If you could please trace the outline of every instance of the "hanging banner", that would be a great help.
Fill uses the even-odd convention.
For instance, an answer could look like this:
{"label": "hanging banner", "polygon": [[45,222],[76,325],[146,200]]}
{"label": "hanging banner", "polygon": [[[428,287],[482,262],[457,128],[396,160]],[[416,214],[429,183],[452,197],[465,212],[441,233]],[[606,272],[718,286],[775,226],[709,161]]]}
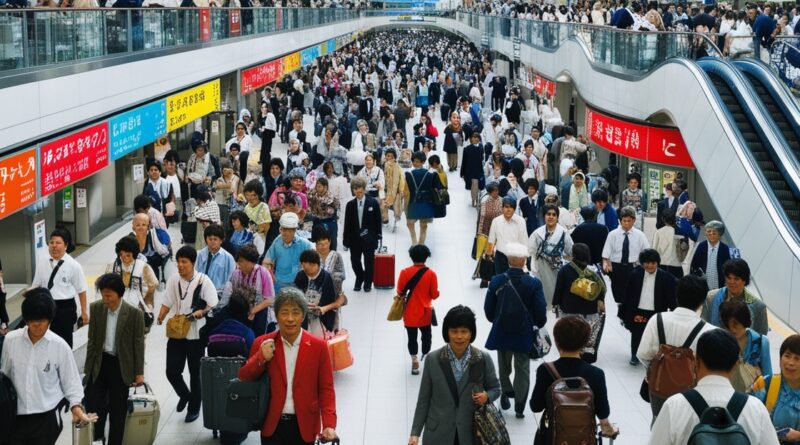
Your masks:
{"label": "hanging banner", "polygon": [[328,42],[326,41],[327,42],[323,42],[319,45],[320,49],[320,56],[324,56],[328,54]]}
{"label": "hanging banner", "polygon": [[112,162],[145,145],[153,142],[167,131],[166,100],[159,101],[140,107],[109,119],[110,141],[110,157]]}
{"label": "hanging banner", "polygon": [[37,175],[36,162],[36,149],[33,148],[0,160],[0,219],[5,217],[35,202],[36,198]]}
{"label": "hanging banner", "polygon": [[276,9],[275,10],[276,14],[275,16],[276,26],[275,30],[283,30],[282,25],[283,19],[282,21],[283,13],[283,9],[279,8],[278,8]]}
{"label": "hanging banner", "polygon": [[241,92],[243,96],[252,92],[257,88],[277,80],[283,75],[283,59],[276,59],[254,67],[243,70],[241,74]]}
{"label": "hanging banner", "polygon": [[337,42],[335,38],[328,40],[327,45],[328,54],[329,53],[333,53],[337,48]]}
{"label": "hanging banner", "polygon": [[636,123],[611,116],[587,107],[586,114],[586,133],[592,141],[601,147],[624,156],[649,162],[681,167],[694,168],[690,155],[678,128],[664,127],[643,123]]}
{"label": "hanging banner", "polygon": [[[770,65],[795,96],[800,96],[800,51],[796,47],[797,38],[788,40],[784,39],[776,39],[772,46],[770,54]],[[786,42],[791,42],[791,45]]]}
{"label": "hanging banner", "polygon": [[301,61],[301,66],[307,66],[313,63],[316,58],[320,57],[320,45],[314,46],[301,51],[300,55]]}
{"label": "hanging banner", "polygon": [[229,9],[229,37],[235,36],[239,36],[241,32],[241,11],[238,9]]}
{"label": "hanging banner", "polygon": [[220,85],[220,79],[212,81],[171,96],[166,99],[167,125],[167,131],[170,132],[212,112],[219,109],[221,100]]}
{"label": "hanging banner", "polygon": [[283,68],[284,74],[290,73],[300,68],[301,59],[300,56],[300,52],[295,52],[283,58]]}
{"label": "hanging banner", "polygon": [[209,41],[211,37],[211,24],[210,11],[207,7],[199,10],[199,40],[202,42]]}
{"label": "hanging banner", "polygon": [[109,133],[108,122],[103,122],[56,140],[40,146],[40,185],[41,195],[45,196],[59,190],[68,185],[91,175],[108,165],[109,161]]}

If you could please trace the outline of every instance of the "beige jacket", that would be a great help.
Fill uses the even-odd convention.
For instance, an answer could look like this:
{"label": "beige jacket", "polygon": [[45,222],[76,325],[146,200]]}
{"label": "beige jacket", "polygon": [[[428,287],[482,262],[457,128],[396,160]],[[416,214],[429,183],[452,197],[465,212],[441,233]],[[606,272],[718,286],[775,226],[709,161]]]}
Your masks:
{"label": "beige jacket", "polygon": [[397,196],[404,193],[406,184],[402,170],[396,162],[384,163],[384,172],[386,184],[386,204],[392,206]]}

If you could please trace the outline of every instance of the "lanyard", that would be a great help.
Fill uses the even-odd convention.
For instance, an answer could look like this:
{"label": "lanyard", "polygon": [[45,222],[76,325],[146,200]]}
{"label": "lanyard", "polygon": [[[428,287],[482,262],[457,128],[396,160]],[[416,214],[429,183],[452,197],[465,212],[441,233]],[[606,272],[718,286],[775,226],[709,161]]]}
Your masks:
{"label": "lanyard", "polygon": [[179,295],[181,302],[185,299],[188,294],[189,288],[190,288],[192,283],[196,277],[198,275],[194,274],[191,280],[189,281],[187,286],[185,292],[181,289],[180,283],[180,279],[177,284],[179,289]]}

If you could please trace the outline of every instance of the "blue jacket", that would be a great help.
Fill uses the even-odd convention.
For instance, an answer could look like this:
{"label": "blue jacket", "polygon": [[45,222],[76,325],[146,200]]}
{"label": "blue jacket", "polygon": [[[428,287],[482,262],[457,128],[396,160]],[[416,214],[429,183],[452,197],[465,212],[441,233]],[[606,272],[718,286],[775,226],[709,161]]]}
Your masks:
{"label": "blue jacket", "polygon": [[514,298],[513,291],[507,291],[498,296],[497,289],[507,282],[506,274],[495,275],[488,286],[484,307],[485,315],[492,325],[485,347],[490,350],[495,350],[521,352],[528,352],[534,343],[533,326],[543,327],[547,320],[546,304],[541,281],[518,268],[510,268],[507,273],[528,312],[526,326],[522,334],[506,332],[499,322],[501,315],[501,310],[512,311],[518,306],[518,301],[504,303],[503,298],[510,296]]}
{"label": "blue jacket", "polygon": [[771,36],[776,27],[776,22],[770,17],[765,14],[759,13],[755,19],[752,27],[755,37],[759,38],[759,40],[764,41],[768,40]]}
{"label": "blue jacket", "polygon": [[608,228],[609,233],[615,229],[619,226],[619,220],[618,215],[615,209],[608,203],[601,213],[603,214],[604,218],[604,225]]}
{"label": "blue jacket", "polygon": [[235,319],[229,318],[216,327],[210,334],[223,334],[239,336],[245,339],[247,351],[249,352],[254,341],[254,334],[253,330]]}

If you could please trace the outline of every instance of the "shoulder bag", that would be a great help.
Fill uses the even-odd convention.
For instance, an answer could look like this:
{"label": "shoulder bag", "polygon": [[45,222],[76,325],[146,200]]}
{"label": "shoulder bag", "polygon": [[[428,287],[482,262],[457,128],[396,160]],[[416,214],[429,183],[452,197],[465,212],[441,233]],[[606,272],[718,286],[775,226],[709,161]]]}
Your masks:
{"label": "shoulder bag", "polygon": [[568,263],[575,271],[578,275],[578,278],[573,281],[570,287],[570,292],[589,302],[596,301],[602,290],[601,282],[597,279],[596,280],[593,271],[586,269],[582,270],[573,262]]}
{"label": "shoulder bag", "polygon": [[[511,445],[510,437],[507,430],[506,423],[501,413],[491,401],[486,401],[488,402],[476,408],[473,414],[473,425],[474,443],[478,445]],[[469,372],[470,382],[474,390],[483,390],[484,372],[484,359],[482,354],[480,358],[471,360]],[[472,354],[481,354],[481,352],[475,348]]]}
{"label": "shoulder bag", "polygon": [[[546,328],[544,327],[540,328],[531,322],[534,335],[533,343],[527,354],[530,359],[533,360],[542,359],[549,353],[552,346],[552,341]],[[512,290],[513,295],[515,295],[522,307],[527,308],[518,292],[511,281],[510,278],[506,272],[507,283],[505,285]]]}
{"label": "shoulder bag", "polygon": [[411,293],[427,270],[427,267],[423,267],[416,272],[406,285],[403,290],[399,295],[395,296],[387,316],[387,321],[398,321],[402,319],[406,305]]}

